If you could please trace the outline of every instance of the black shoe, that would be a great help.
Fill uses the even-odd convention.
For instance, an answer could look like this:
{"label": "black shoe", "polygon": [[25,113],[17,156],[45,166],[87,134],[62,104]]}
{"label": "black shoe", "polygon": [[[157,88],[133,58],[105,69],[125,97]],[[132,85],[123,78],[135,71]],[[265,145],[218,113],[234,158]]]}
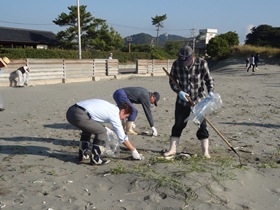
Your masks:
{"label": "black shoe", "polygon": [[91,151],[89,149],[83,150],[79,149],[79,161],[89,160],[91,155]]}
{"label": "black shoe", "polygon": [[104,152],[104,148],[103,146],[93,145],[91,154],[90,159],[90,164],[93,165],[104,165],[110,162],[110,160],[107,160],[101,159],[100,155]]}
{"label": "black shoe", "polygon": [[6,109],[4,108],[0,108],[0,111],[4,111]]}
{"label": "black shoe", "polygon": [[90,143],[91,142],[85,141],[80,140],[79,145],[79,161],[88,160],[90,159],[91,154],[90,145],[89,147]]}

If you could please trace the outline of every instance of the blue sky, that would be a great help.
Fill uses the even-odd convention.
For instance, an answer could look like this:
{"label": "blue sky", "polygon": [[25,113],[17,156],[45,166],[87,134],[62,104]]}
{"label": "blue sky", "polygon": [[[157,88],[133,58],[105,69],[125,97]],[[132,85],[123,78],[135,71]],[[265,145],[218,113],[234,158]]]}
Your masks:
{"label": "blue sky", "polygon": [[[180,35],[186,37],[190,37],[191,33],[190,29],[195,28],[197,36],[199,30],[208,28],[213,29],[217,29],[219,34],[234,30],[239,36],[240,44],[243,44],[246,36],[252,27],[267,24],[276,27],[280,27],[280,16],[279,12],[280,4],[280,0],[187,0],[105,0],[80,0],[80,5],[87,5],[87,11],[91,13],[94,17],[106,20],[108,25],[113,27],[123,37],[143,32],[156,37],[156,32],[155,28],[152,24],[151,17],[167,14],[167,18],[164,22],[164,28],[161,29],[160,34],[164,33]],[[77,5],[77,0],[0,0],[1,9],[0,16],[0,26],[17,28],[21,28],[51,31],[55,33],[64,29],[51,22],[63,12],[68,13],[68,6]]]}

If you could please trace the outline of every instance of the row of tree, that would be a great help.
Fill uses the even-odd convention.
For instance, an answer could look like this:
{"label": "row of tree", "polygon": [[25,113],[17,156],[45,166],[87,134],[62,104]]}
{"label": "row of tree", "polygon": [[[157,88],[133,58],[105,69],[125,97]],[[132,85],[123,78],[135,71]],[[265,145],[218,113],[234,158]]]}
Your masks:
{"label": "row of tree", "polygon": [[[115,31],[113,27],[108,26],[105,20],[98,18],[93,17],[90,12],[85,11],[87,6],[81,5],[79,8],[80,18],[81,40],[81,45],[84,50],[91,49],[105,51],[109,51],[119,49],[124,46],[124,40],[117,31]],[[69,14],[61,13],[53,22],[57,25],[63,27],[67,27],[66,29],[57,33],[57,38],[60,42],[60,46],[64,49],[77,49],[78,45],[78,29],[77,25],[78,19],[78,13],[77,6],[68,6]],[[157,39],[159,35],[159,31],[163,26],[162,22],[167,18],[166,14],[161,16],[155,16],[152,20],[152,24],[156,26],[157,34]],[[158,42],[156,38],[156,47]]]}
{"label": "row of tree", "polygon": [[[90,13],[86,11],[86,6],[81,4],[80,9],[81,45],[83,50],[117,51],[115,50],[123,51],[127,51],[124,45],[125,41],[115,29],[108,26],[105,20],[93,17]],[[61,13],[53,22],[58,25],[66,28],[66,29],[58,32],[57,37],[60,42],[60,46],[64,49],[78,49],[77,6],[69,6],[69,14]],[[276,28],[268,25],[260,25],[260,26],[252,28],[250,33],[246,37],[245,44],[259,46],[267,46],[280,48],[280,27]],[[239,38],[237,33],[231,31],[224,34],[221,34],[211,39],[206,47],[206,51],[208,55],[214,58],[224,58],[230,55],[233,46],[239,45]],[[165,45],[158,49],[158,40],[160,28],[163,28],[163,21],[167,19],[166,13],[165,15],[152,17],[152,23],[156,28],[157,33],[155,45],[157,49],[155,54],[160,56],[169,55],[173,57],[177,52],[179,47],[187,43],[185,40],[171,41],[172,40],[167,41]],[[142,46],[139,44],[133,46],[133,50],[140,52],[144,50],[151,52],[156,50],[148,45]],[[195,38],[198,40],[202,37],[199,35]],[[161,53],[160,50],[164,50]]]}

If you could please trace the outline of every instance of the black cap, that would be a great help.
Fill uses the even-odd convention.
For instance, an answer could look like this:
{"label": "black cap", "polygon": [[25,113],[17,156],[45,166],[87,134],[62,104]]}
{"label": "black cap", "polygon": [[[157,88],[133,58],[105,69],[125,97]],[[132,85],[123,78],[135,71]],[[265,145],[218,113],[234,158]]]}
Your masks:
{"label": "black cap", "polygon": [[185,61],[183,62],[187,65],[185,66],[188,66],[192,64],[192,58],[194,53],[193,52],[192,48],[188,46],[186,46],[182,47],[179,51],[178,56],[180,60]]}
{"label": "black cap", "polygon": [[153,95],[155,98],[155,103],[154,101],[155,106],[157,106],[157,102],[158,102],[160,98],[160,94],[158,92],[154,92]]}

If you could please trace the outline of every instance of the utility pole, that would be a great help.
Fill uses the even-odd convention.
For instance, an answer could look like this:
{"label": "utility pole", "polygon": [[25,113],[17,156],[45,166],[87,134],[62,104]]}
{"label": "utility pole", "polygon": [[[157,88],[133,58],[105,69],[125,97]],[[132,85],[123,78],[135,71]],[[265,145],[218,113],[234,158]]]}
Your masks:
{"label": "utility pole", "polygon": [[128,51],[130,54],[131,50],[131,47],[132,37],[127,37],[128,47]]}
{"label": "utility pole", "polygon": [[193,52],[195,52],[195,34],[196,30],[197,29],[194,28],[190,29],[191,33],[191,37],[193,42],[192,45],[193,43],[192,49],[193,47]]}
{"label": "utility pole", "polygon": [[79,59],[82,59],[81,46],[81,35],[80,20],[80,4],[79,0],[77,0],[77,12],[78,28],[78,41],[79,53],[78,55]]}

